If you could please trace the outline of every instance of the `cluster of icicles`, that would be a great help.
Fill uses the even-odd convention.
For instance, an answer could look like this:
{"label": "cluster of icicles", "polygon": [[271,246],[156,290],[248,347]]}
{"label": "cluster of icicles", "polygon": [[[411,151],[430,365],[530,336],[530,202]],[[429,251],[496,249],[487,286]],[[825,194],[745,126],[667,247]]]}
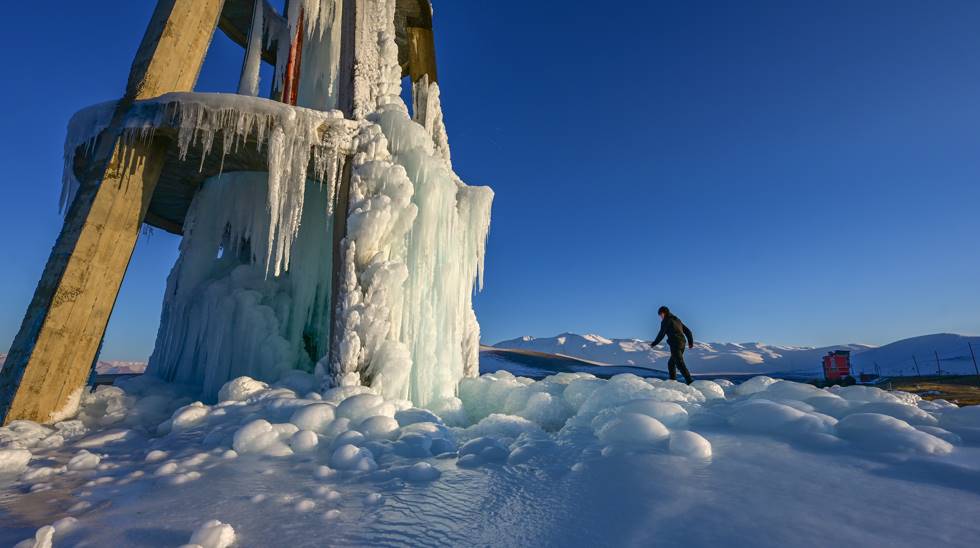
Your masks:
{"label": "cluster of icicles", "polygon": [[[201,168],[212,151],[216,137],[220,135],[222,159],[252,141],[259,151],[265,149],[268,168],[269,235],[273,240],[264,259],[267,271],[277,276],[288,267],[290,249],[298,231],[307,180],[311,178],[325,185],[329,197],[328,208],[331,215],[344,154],[350,152],[359,124],[345,120],[340,111],[321,111],[290,106],[270,100],[231,94],[172,93],[152,100],[137,102],[131,109],[124,122],[124,142],[149,142],[160,128],[176,128],[179,159],[184,160],[193,146],[201,156]],[[94,106],[77,113],[70,123],[65,148],[65,163],[61,207],[66,208],[73,200],[79,185],[73,170],[76,151],[90,152],[99,133],[106,128],[115,108],[114,102]]]}

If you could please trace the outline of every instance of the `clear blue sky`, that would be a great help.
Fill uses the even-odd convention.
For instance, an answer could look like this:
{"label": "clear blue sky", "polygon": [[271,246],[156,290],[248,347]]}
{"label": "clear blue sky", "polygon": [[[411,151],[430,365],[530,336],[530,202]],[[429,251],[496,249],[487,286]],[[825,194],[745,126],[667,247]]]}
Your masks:
{"label": "clear blue sky", "polygon": [[[476,301],[486,343],[526,334],[545,336],[563,331],[594,332],[620,337],[650,337],[657,305],[670,304],[704,340],[798,344],[879,343],[930,332],[980,333],[980,1],[628,1],[612,4],[581,1],[500,3],[471,0],[435,0],[438,62],[455,167],[468,183],[492,185],[497,195],[490,238],[486,290]],[[118,96],[154,1],[91,1],[53,3],[11,2],[4,10],[7,53],[0,95],[0,156],[6,171],[0,186],[0,246],[4,263],[0,296],[0,347],[9,347],[62,222],[57,212],[65,123],[76,109]],[[158,231],[140,241],[108,332],[103,359],[145,359],[152,348],[166,275],[176,256],[177,237]],[[199,84],[201,90],[233,90],[242,52],[219,34]]]}

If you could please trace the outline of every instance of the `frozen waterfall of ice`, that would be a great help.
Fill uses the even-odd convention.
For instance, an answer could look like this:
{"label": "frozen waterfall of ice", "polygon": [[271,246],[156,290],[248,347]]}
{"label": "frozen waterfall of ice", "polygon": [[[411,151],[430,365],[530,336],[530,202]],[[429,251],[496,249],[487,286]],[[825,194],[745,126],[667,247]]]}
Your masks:
{"label": "frozen waterfall of ice", "polygon": [[[170,276],[160,331],[149,370],[164,378],[202,386],[204,394],[212,399],[223,382],[242,375],[275,382],[293,369],[316,370],[327,387],[367,384],[386,397],[438,408],[455,396],[460,379],[478,374],[479,327],[472,306],[472,296],[482,276],[493,192],[487,187],[467,187],[452,170],[437,85],[425,79],[416,84],[415,120],[399,96],[401,71],[394,39],[394,0],[365,2],[364,30],[358,33],[354,104],[356,135],[345,131],[338,114],[284,106],[265,118],[251,118],[236,112],[239,107],[255,110],[258,99],[234,96],[197,102],[184,99],[179,110],[179,145],[182,156],[195,144],[208,151],[220,134],[225,154],[250,135],[268,148],[269,174],[231,173],[207,181],[188,213],[180,259]],[[300,102],[318,109],[336,105],[336,61],[339,55],[340,3],[333,0],[293,0],[290,13],[303,5],[304,61],[326,69],[303,71]],[[340,151],[352,154],[347,225],[338,264],[333,265],[332,229]],[[336,354],[328,356],[331,335],[330,309],[337,306]],[[334,268],[340,271],[337,303],[328,302]],[[311,158],[322,187],[307,179]],[[290,17],[290,33],[296,32],[300,22]]]}
{"label": "frozen waterfall of ice", "polygon": [[412,120],[399,96],[401,74],[394,37],[394,0],[371,1],[364,17],[368,27],[359,36],[355,75],[355,116],[363,112],[370,124],[358,136],[351,183],[348,234],[345,240],[345,283],[339,299],[344,324],[338,351],[329,365],[332,385],[370,384],[386,397],[411,400],[419,405],[436,406],[454,396],[459,380],[478,371],[479,328],[471,306],[475,282],[481,280],[493,193],[488,187],[466,187],[452,171],[437,86],[425,80],[416,86],[416,121]]}
{"label": "frozen waterfall of ice", "polygon": [[368,118],[377,124],[367,127],[358,138],[359,147],[354,160],[346,246],[349,260],[347,286],[341,301],[346,321],[341,351],[332,365],[333,383],[345,385],[367,382],[387,397],[410,400],[421,405],[430,405],[454,395],[456,382],[477,371],[479,328],[472,311],[473,284],[481,277],[493,194],[487,187],[469,187],[460,183],[442,157],[436,155],[433,137],[410,119],[403,103],[390,103]]}
{"label": "frozen waterfall of ice", "polygon": [[185,221],[179,257],[169,277],[157,342],[147,372],[178,383],[201,386],[203,394],[212,399],[227,379],[246,374],[263,379],[278,379],[293,369],[312,370],[316,359],[326,352],[329,338],[332,222],[327,212],[331,197],[326,187],[312,181],[307,183],[297,236],[291,246],[294,256],[288,270],[275,275],[266,272],[264,260],[274,242],[269,236],[271,211],[267,203],[269,176],[265,173],[238,172],[209,179],[197,195]]}

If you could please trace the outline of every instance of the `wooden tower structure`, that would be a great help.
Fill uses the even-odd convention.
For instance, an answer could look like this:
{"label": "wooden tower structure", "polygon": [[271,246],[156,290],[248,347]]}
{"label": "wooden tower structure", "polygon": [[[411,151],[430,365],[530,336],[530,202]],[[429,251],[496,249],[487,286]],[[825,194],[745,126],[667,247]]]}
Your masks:
{"label": "wooden tower structure", "polygon": [[[274,86],[271,100],[294,105],[301,66],[296,41],[302,40],[302,32],[290,38],[290,48],[278,44],[285,36],[281,31],[250,41],[254,18],[260,13],[267,29],[288,28],[290,18],[302,17],[303,1],[287,1],[287,13],[281,14],[266,0],[159,0],[135,56],[125,91],[89,150],[76,156],[71,169],[80,184],[67,209],[65,220],[0,375],[0,415],[3,425],[21,419],[52,423],[77,400],[88,379],[143,223],[180,235],[190,202],[204,180],[223,171],[267,171],[268,161],[252,147],[244,146],[225,156],[205,151],[178,154],[177,129],[162,122],[147,140],[127,139],[126,122],[134,108],[152,108],[152,99],[177,92],[192,92],[215,30],[219,30],[244,48],[261,43],[261,62],[286,66],[281,85]],[[414,83],[426,77],[433,82],[437,81],[430,0],[397,0],[395,11],[396,40],[402,73]],[[365,26],[362,20],[377,0],[342,0],[342,23],[337,106],[353,124],[358,112],[356,101],[360,95],[357,60]],[[338,184],[334,233],[334,253],[339,253],[339,239],[344,235],[350,170],[348,156]]]}

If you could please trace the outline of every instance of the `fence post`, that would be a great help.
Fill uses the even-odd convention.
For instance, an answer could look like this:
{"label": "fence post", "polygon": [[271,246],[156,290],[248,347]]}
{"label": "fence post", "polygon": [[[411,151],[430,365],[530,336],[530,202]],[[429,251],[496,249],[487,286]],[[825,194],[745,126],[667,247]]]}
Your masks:
{"label": "fence post", "polygon": [[915,366],[916,374],[917,376],[921,377],[921,372],[920,374],[919,367],[917,361],[913,353],[912,358]]}
{"label": "fence post", "polygon": [[938,351],[934,350],[934,354],[936,359],[938,376],[942,376],[942,372],[941,368],[940,359],[938,355]]}
{"label": "fence post", "polygon": [[976,356],[972,346],[972,342],[968,342],[973,362],[978,379],[978,384],[980,384],[980,368],[978,368]]}

